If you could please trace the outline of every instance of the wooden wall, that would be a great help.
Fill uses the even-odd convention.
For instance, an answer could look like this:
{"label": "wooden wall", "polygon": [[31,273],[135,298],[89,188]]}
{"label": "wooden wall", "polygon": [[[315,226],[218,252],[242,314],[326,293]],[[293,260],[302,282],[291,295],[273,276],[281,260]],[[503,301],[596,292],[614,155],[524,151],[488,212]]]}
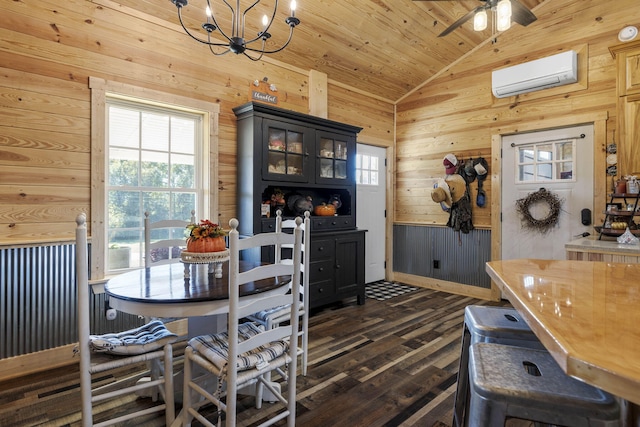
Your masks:
{"label": "wooden wall", "polygon": [[[619,43],[617,33],[623,26],[640,24],[640,4],[635,0],[619,0],[614,3],[597,0],[550,0],[534,10],[539,20],[525,28],[517,25],[499,37],[496,44],[486,43],[397,104],[396,179],[395,221],[401,223],[445,225],[448,217],[430,197],[432,184],[435,178],[444,176],[443,157],[450,152],[464,158],[483,156],[490,162],[490,173],[497,174],[492,155],[492,140],[498,135],[581,123],[605,117],[607,130],[596,136],[595,188],[596,192],[594,223],[601,219],[596,207],[603,206],[606,189],[605,182],[604,146],[613,140],[616,118],[616,67],[608,47]],[[578,51],[579,83],[499,100],[491,95],[491,70],[536,59],[572,49]],[[473,221],[477,227],[488,228],[492,226],[492,212],[499,215],[499,207],[488,202],[485,208],[474,207]],[[492,179],[486,179],[485,184],[488,201],[492,200]],[[477,183],[472,183],[473,196]]]}
{"label": "wooden wall", "polygon": [[[90,94],[88,82],[90,76],[219,103],[221,108],[219,127],[219,161],[220,221],[226,222],[236,213],[236,124],[232,108],[247,101],[250,82],[266,76],[277,85],[282,107],[307,114],[309,102],[308,70],[295,69],[268,59],[255,63],[241,56],[213,57],[205,47],[192,43],[177,25],[126,6],[130,1],[115,2],[110,0],[25,0],[0,2],[0,201],[0,244],[14,244],[33,241],[54,241],[73,237],[75,215],[82,211],[90,214]],[[328,98],[328,118],[363,127],[359,140],[387,147],[393,144],[393,104],[372,95],[356,92],[329,79]],[[172,4],[166,0],[166,8],[176,10]]]}

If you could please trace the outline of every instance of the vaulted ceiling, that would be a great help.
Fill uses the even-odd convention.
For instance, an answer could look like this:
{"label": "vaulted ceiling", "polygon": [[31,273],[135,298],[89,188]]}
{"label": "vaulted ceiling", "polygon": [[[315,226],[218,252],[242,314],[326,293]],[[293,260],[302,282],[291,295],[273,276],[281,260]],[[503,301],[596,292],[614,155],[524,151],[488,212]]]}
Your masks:
{"label": "vaulted ceiling", "polygon": [[[402,0],[298,0],[297,15],[301,23],[295,30],[292,42],[285,50],[268,56],[279,61],[304,70],[316,70],[326,74],[329,79],[375,95],[383,99],[395,102],[463,56],[479,44],[491,38],[491,25],[484,32],[474,32],[472,19],[445,37],[437,37],[443,30],[470,11],[483,4],[480,0],[422,1]],[[170,0],[118,0],[123,4],[174,24],[178,24],[176,9]],[[189,0],[189,5],[183,9],[188,26],[195,28],[202,22],[195,19],[195,7],[204,4],[204,0]],[[285,39],[288,32],[286,25],[274,25],[270,30],[274,44]],[[281,23],[288,14],[289,0],[280,0],[279,13],[275,23]],[[519,0],[521,4],[535,11],[537,6],[547,0]],[[272,6],[274,0],[261,0],[266,5]],[[185,36],[185,43],[196,43]],[[240,3],[246,6],[251,3],[244,0]]]}

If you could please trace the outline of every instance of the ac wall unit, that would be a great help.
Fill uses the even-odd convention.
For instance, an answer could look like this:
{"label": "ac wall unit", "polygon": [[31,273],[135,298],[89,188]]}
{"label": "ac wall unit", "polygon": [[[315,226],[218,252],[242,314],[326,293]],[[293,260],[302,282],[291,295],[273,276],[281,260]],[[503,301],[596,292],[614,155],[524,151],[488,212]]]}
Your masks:
{"label": "ac wall unit", "polygon": [[524,93],[531,92],[577,82],[577,53],[574,51],[568,51],[559,54],[501,69],[492,71],[492,90],[495,97],[502,98]]}

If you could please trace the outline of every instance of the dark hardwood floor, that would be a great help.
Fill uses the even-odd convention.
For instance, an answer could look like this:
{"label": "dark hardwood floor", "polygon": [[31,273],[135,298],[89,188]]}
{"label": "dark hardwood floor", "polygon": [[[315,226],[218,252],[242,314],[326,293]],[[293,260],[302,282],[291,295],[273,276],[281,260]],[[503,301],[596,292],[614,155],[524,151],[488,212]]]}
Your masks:
{"label": "dark hardwood floor", "polygon": [[[497,303],[478,300],[431,290],[421,289],[383,301],[368,299],[362,307],[353,303],[330,307],[314,313],[310,319],[310,347],[308,376],[298,376],[298,400],[296,425],[306,427],[361,426],[404,426],[437,427],[450,426],[458,365],[461,331],[465,306],[470,304],[509,305],[505,301]],[[80,405],[77,367],[67,367],[0,383],[0,426],[80,426]],[[259,418],[250,397],[242,400],[246,408],[238,415],[243,426],[258,425]],[[146,399],[138,398],[102,408],[102,412],[112,412],[125,405],[144,405]],[[125,424],[132,426],[162,426],[163,419],[156,418]]]}

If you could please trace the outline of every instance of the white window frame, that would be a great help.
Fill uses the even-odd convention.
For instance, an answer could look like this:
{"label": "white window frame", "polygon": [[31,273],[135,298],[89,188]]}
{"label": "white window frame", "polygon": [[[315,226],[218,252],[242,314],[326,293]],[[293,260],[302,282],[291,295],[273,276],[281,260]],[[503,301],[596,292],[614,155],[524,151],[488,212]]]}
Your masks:
{"label": "white window frame", "polygon": [[[576,138],[563,138],[558,140],[534,142],[518,145],[514,151],[515,160],[514,163],[516,169],[514,176],[516,184],[545,183],[572,182],[576,182],[577,157],[576,148],[577,150]],[[535,172],[540,164],[550,165],[552,177],[551,179],[534,179],[538,177],[537,171],[533,180],[520,180],[520,169],[526,166],[532,166]],[[554,178],[557,176],[557,169],[559,165],[566,162],[572,162],[572,174],[571,178],[565,179]],[[558,144],[570,143],[572,147],[571,159],[560,159],[556,158]],[[538,161],[538,152],[540,146],[551,146],[554,158],[550,160]],[[534,152],[533,157],[530,162],[521,162],[519,153],[523,149],[528,149]]]}
{"label": "white window frame", "polygon": [[[356,156],[356,185],[370,185],[375,186],[379,185],[381,177],[380,162],[377,157],[366,154],[362,154],[358,153]],[[369,172],[369,182],[367,183],[362,182],[362,171],[366,171]],[[371,172],[376,172],[378,176],[378,183],[374,184],[371,183]],[[372,169],[371,164],[371,159],[375,159],[379,161],[376,169]],[[369,167],[365,168],[363,167],[365,155],[369,160]]]}
{"label": "white window frame", "polygon": [[92,184],[91,197],[91,276],[93,280],[103,279],[107,271],[107,240],[106,236],[107,218],[107,197],[108,159],[106,111],[106,101],[108,97],[117,98],[154,106],[163,106],[202,115],[204,149],[208,154],[208,165],[201,165],[208,175],[208,187],[197,197],[203,199],[202,212],[196,212],[197,218],[217,218],[219,210],[218,205],[218,132],[219,104],[180,96],[126,84],[90,77],[89,85],[91,90],[91,162],[92,166],[91,179]]}

